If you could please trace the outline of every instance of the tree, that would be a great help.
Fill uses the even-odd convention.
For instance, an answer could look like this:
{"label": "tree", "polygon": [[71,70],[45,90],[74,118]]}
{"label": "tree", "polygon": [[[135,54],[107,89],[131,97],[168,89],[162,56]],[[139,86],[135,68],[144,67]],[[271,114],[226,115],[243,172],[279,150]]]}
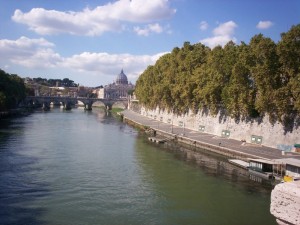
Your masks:
{"label": "tree", "polygon": [[289,112],[291,111],[290,107],[299,112],[300,110],[300,24],[293,27],[286,33],[281,33],[281,39],[277,46],[277,50],[279,58],[280,64],[281,62],[280,72],[282,84],[282,89],[278,91],[277,96],[280,96],[282,93],[284,97],[277,105],[278,107],[283,108],[286,106],[289,108]]}
{"label": "tree", "polygon": [[256,93],[255,107],[258,112],[262,114],[266,113],[270,115],[270,117],[273,122],[277,119],[277,114],[276,109],[275,98],[274,94],[277,89],[281,87],[279,68],[279,60],[278,56],[276,52],[276,45],[270,38],[266,38],[261,34],[260,34],[253,37],[250,42],[250,55],[251,59],[250,72],[254,82]]}
{"label": "tree", "polygon": [[234,66],[230,80],[228,85],[223,89],[222,96],[223,101],[224,105],[230,116],[237,118],[245,118],[251,115],[253,108],[254,103],[253,90],[251,87],[251,82],[248,78],[249,71],[247,67],[241,62],[237,62]]}
{"label": "tree", "polygon": [[5,92],[4,94],[1,90],[0,93],[0,112],[3,111],[7,110],[6,109],[6,97]]}
{"label": "tree", "polygon": [[9,74],[2,70],[0,70],[0,110],[5,110],[13,108],[17,106],[17,104],[25,98],[25,86],[23,81],[18,75],[14,74]]}

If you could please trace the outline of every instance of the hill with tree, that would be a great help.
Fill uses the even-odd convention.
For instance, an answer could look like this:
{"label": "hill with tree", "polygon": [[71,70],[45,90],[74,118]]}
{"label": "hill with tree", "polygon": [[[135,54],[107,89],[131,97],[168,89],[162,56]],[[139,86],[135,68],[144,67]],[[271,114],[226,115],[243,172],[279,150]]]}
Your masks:
{"label": "hill with tree", "polygon": [[53,87],[59,85],[57,86],[68,87],[78,87],[78,84],[74,83],[74,81],[69,79],[70,78],[58,79],[48,79],[39,77],[37,78],[32,78],[33,82],[41,85]]}

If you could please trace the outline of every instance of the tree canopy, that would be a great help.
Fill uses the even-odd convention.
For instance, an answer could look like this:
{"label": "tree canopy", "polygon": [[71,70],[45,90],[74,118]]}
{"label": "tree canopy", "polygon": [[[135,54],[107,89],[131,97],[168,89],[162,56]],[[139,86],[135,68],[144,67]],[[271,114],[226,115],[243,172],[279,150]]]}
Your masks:
{"label": "tree canopy", "polygon": [[52,86],[52,87],[57,85],[58,83],[58,86],[69,87],[78,87],[78,84],[74,83],[74,81],[69,79],[70,78],[58,79],[48,79],[39,77],[37,78],[33,78],[33,81],[36,83],[46,86]]}
{"label": "tree canopy", "polygon": [[232,42],[227,43],[224,47],[218,46],[212,49],[200,43],[192,44],[185,42],[181,48],[176,47],[169,53],[161,57],[154,66],[149,66],[140,76],[136,83],[135,93],[142,104],[151,109],[159,108],[179,114],[185,113],[189,110],[197,111],[203,109],[209,110],[212,114],[216,114],[221,110],[225,110],[228,116],[241,119],[246,118],[251,118],[268,114],[272,122],[277,121],[281,122],[294,115],[299,115],[300,109],[300,24],[293,27],[286,33],[281,33],[281,40],[277,43],[261,34],[256,35],[251,39],[249,44],[242,42],[239,46]]}
{"label": "tree canopy", "polygon": [[13,74],[9,74],[4,71],[0,69],[0,111],[3,111],[16,107],[18,103],[24,99],[25,97],[26,90],[23,79],[18,76],[19,75]]}

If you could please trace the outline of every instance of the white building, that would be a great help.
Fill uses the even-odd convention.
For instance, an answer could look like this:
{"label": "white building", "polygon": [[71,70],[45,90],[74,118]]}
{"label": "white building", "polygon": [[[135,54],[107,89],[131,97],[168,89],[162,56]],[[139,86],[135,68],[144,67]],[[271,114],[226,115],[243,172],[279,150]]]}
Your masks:
{"label": "white building", "polygon": [[107,99],[112,99],[127,98],[128,96],[128,91],[133,90],[134,90],[135,86],[133,84],[129,83],[126,75],[124,73],[122,68],[120,75],[119,73],[117,76],[115,82],[114,82],[111,84],[109,84],[98,90],[98,98]]}

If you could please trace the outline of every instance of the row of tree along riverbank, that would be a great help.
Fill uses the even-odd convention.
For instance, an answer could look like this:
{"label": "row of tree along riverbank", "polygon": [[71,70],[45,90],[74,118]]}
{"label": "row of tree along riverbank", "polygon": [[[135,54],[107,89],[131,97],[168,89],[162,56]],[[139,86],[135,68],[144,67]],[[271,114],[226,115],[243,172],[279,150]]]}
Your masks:
{"label": "row of tree along riverbank", "polygon": [[136,83],[135,93],[141,104],[150,109],[158,108],[178,114],[184,114],[191,110],[195,113],[200,110],[206,110],[215,115],[224,109],[227,115],[237,120],[247,120],[252,118],[263,117],[266,113],[272,123],[280,122],[287,127],[294,123],[299,123],[300,99],[300,24],[292,27],[288,32],[281,34],[281,40],[277,43],[261,34],[255,35],[248,44],[242,42],[239,46],[231,41],[223,47],[219,46],[212,49],[200,43],[192,44],[185,42],[182,48],[175,47],[171,53],[166,54],[159,59],[154,66],[150,66],[141,74]]}

